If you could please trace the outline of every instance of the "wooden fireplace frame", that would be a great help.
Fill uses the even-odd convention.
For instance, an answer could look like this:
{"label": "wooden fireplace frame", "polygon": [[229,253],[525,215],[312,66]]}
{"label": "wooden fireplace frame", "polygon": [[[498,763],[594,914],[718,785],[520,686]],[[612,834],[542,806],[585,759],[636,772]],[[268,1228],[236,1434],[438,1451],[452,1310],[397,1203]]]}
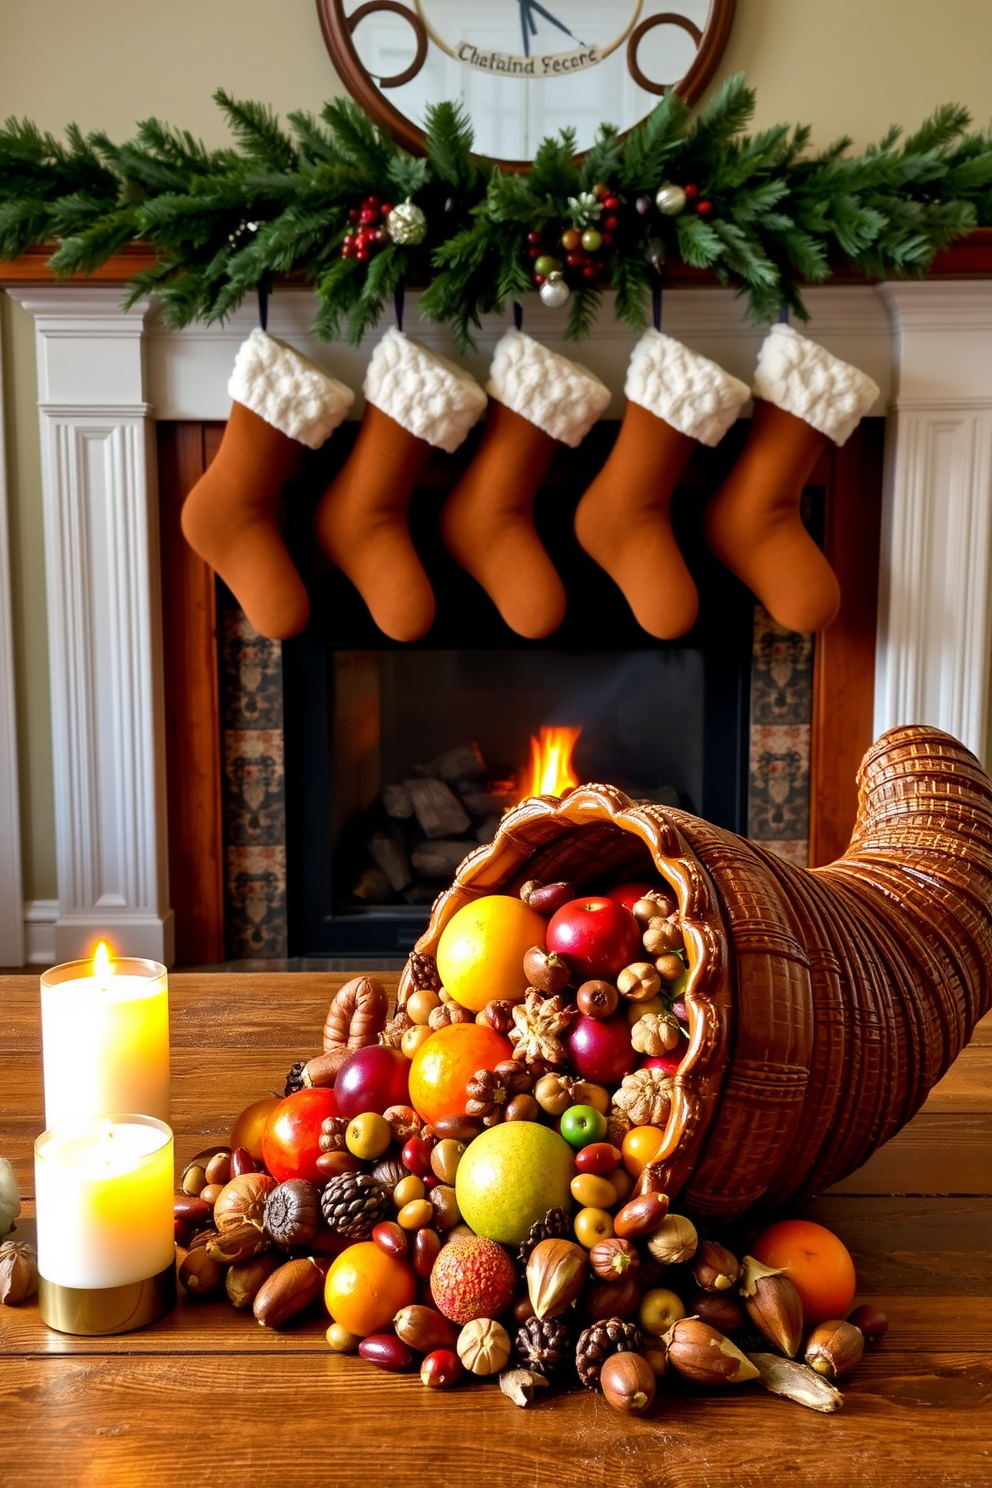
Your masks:
{"label": "wooden fireplace frame", "polygon": [[[169,872],[178,965],[205,965],[224,961],[224,861],[221,797],[221,724],[218,673],[216,590],[213,572],[185,543],[179,523],[183,500],[215,455],[224,432],[223,422],[188,421],[158,423],[159,498],[166,708]],[[864,751],[872,743],[881,520],[884,419],[866,419],[842,448],[830,447],[821,457],[808,483],[826,490],[824,552],[839,578],[843,599],[839,616],[816,641],[810,772],[810,864],[830,863],[847,848],[856,813],[856,772]]]}

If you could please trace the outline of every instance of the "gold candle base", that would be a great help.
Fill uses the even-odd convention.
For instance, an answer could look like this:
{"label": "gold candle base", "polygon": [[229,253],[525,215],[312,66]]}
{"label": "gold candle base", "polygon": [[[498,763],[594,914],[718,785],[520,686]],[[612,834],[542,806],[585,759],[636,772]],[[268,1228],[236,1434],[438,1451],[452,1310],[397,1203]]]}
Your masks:
{"label": "gold candle base", "polygon": [[155,1276],[122,1286],[103,1288],[75,1288],[50,1282],[43,1277],[39,1278],[38,1298],[41,1318],[49,1327],[64,1333],[89,1336],[100,1336],[126,1333],[159,1320],[174,1308],[177,1293],[175,1261]]}

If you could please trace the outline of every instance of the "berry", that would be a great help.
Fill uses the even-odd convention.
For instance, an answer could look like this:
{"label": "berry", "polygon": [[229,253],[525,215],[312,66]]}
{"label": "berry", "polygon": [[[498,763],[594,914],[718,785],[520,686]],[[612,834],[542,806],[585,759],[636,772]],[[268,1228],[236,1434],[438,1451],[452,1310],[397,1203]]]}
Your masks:
{"label": "berry", "polygon": [[558,261],[551,256],[546,254],[541,254],[535,262],[534,267],[536,273],[545,277],[560,267]]}
{"label": "berry", "polygon": [[611,245],[613,241],[613,232],[604,232],[601,236],[603,248]]}
{"label": "berry", "polygon": [[706,215],[710,213],[712,209],[712,204],[709,200],[704,199],[697,201],[696,210],[699,215]]}
{"label": "berry", "polygon": [[355,224],[359,223],[359,211],[356,209],[350,209],[348,213],[348,219],[350,223]]}
{"label": "berry", "polygon": [[594,253],[599,249],[602,243],[602,237],[599,231],[595,229],[588,229],[582,233],[582,246],[587,252]]}
{"label": "berry", "polygon": [[393,208],[392,203],[383,202],[380,207],[380,212],[382,217],[386,217],[392,212]]}
{"label": "berry", "polygon": [[603,229],[608,232],[612,232],[615,231],[618,225],[618,219],[614,216],[611,215],[606,217],[603,222]]}
{"label": "berry", "polygon": [[363,224],[370,224],[376,221],[378,214],[377,210],[367,206],[362,208],[359,217],[359,221]]}
{"label": "berry", "polygon": [[534,284],[538,286],[542,285],[545,281],[545,276],[540,274],[535,273],[532,277]]}
{"label": "berry", "polygon": [[565,261],[567,266],[572,267],[580,267],[584,260],[584,254],[580,251],[572,251],[567,254]]}
{"label": "berry", "polygon": [[596,183],[592,188],[592,193],[598,200],[608,195],[609,188],[603,183]]}
{"label": "berry", "polygon": [[544,256],[540,247],[534,246],[528,249],[528,254],[531,260],[535,262]]}
{"label": "berry", "polygon": [[439,1310],[452,1321],[462,1325],[481,1317],[496,1317],[510,1304],[516,1288],[516,1270],[507,1253],[499,1243],[480,1236],[467,1236],[446,1245],[439,1253],[432,1270],[430,1282],[433,1299]]}
{"label": "berry", "polygon": [[614,211],[619,207],[620,203],[618,198],[613,195],[606,196],[602,203],[604,210],[609,212]]}
{"label": "berry", "polygon": [[586,263],[582,269],[582,274],[586,279],[591,280],[596,277],[598,270],[597,266],[593,263]]}
{"label": "berry", "polygon": [[561,237],[561,245],[568,253],[573,252],[581,246],[581,233],[577,230],[573,228],[566,230]]}
{"label": "berry", "polygon": [[364,206],[373,210],[378,211],[380,203],[377,197],[372,195],[365,199]]}
{"label": "berry", "polygon": [[699,186],[692,184],[688,184],[683,187],[683,189],[686,199],[691,201],[698,197],[699,193]]}
{"label": "berry", "polygon": [[543,237],[542,233],[536,230],[532,230],[527,233],[527,242],[532,245],[537,245],[541,244]]}

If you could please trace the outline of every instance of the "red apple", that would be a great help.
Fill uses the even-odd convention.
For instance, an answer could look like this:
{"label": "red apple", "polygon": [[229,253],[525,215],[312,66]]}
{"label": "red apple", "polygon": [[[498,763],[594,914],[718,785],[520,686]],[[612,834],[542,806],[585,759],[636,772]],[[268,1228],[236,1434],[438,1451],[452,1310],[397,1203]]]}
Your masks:
{"label": "red apple", "polygon": [[622,905],[629,910],[633,910],[633,905],[647,894],[658,892],[661,887],[660,883],[630,882],[616,886],[606,892],[606,897]]}
{"label": "red apple", "polygon": [[381,1114],[391,1105],[409,1105],[408,1076],[411,1062],[399,1050],[383,1046],[373,1045],[355,1050],[346,1057],[339,1070],[334,1085],[341,1115],[347,1119],[369,1111]]}
{"label": "red apple", "polygon": [[319,1139],[324,1118],[339,1115],[340,1111],[334,1090],[324,1087],[302,1088],[286,1097],[273,1108],[266,1122],[261,1139],[261,1156],[268,1171],[278,1182],[299,1178],[322,1185],[327,1180],[316,1165],[320,1155]]}
{"label": "red apple", "polygon": [[581,1015],[573,1024],[566,1039],[571,1061],[575,1069],[583,1079],[609,1084],[618,1082],[637,1065],[638,1056],[631,1043],[629,1021],[624,1013],[607,1019],[596,1019]]}
{"label": "red apple", "polygon": [[555,952],[562,957],[577,980],[606,978],[613,980],[626,965],[643,958],[642,932],[631,911],[611,898],[587,897],[573,900],[557,911],[548,924],[546,939],[547,950]]}
{"label": "red apple", "polygon": [[668,1075],[674,1076],[677,1072],[681,1062],[681,1055],[666,1054],[658,1056],[650,1056],[643,1059],[639,1067],[643,1069],[657,1069]]}

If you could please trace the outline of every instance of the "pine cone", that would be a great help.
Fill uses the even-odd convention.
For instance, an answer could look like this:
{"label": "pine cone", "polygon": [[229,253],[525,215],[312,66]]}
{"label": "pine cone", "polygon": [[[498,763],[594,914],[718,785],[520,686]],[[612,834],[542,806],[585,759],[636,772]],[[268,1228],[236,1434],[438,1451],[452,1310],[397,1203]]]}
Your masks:
{"label": "pine cone", "polygon": [[588,1389],[598,1388],[600,1371],[605,1360],[613,1354],[625,1352],[639,1352],[643,1346],[643,1335],[636,1325],[615,1317],[596,1322],[580,1334],[576,1348],[576,1368],[582,1383]]}
{"label": "pine cone", "polygon": [[494,1070],[480,1069],[467,1082],[466,1091],[468,1098],[465,1109],[467,1115],[481,1118],[487,1127],[503,1122],[507,1102],[515,1095],[529,1091],[532,1087],[533,1078],[523,1063],[515,1060],[506,1060],[498,1063]]}
{"label": "pine cone", "polygon": [[409,955],[408,964],[413,988],[417,990],[423,989],[427,990],[438,991],[441,985],[435,958],[430,955],[414,951]]}
{"label": "pine cone", "polygon": [[516,1351],[524,1366],[546,1376],[559,1372],[572,1361],[572,1337],[566,1325],[558,1318],[539,1319],[532,1316],[519,1330],[516,1337]]}
{"label": "pine cone", "polygon": [[392,1190],[365,1173],[347,1173],[331,1179],[323,1190],[321,1204],[324,1219],[331,1230],[350,1239],[366,1239],[377,1224],[393,1215]]}
{"label": "pine cone", "polygon": [[542,1240],[554,1238],[572,1238],[572,1222],[565,1210],[561,1208],[552,1208],[547,1211],[542,1220],[535,1222],[531,1227],[527,1237],[521,1244],[518,1251],[518,1259],[521,1267],[525,1269],[533,1250]]}
{"label": "pine cone", "polygon": [[324,1153],[344,1150],[346,1146],[345,1133],[349,1123],[345,1118],[331,1116],[322,1119],[318,1143],[320,1152]]}
{"label": "pine cone", "polygon": [[284,1097],[297,1092],[304,1087],[303,1072],[306,1067],[307,1061],[296,1061],[290,1068],[287,1074],[284,1092]]}

